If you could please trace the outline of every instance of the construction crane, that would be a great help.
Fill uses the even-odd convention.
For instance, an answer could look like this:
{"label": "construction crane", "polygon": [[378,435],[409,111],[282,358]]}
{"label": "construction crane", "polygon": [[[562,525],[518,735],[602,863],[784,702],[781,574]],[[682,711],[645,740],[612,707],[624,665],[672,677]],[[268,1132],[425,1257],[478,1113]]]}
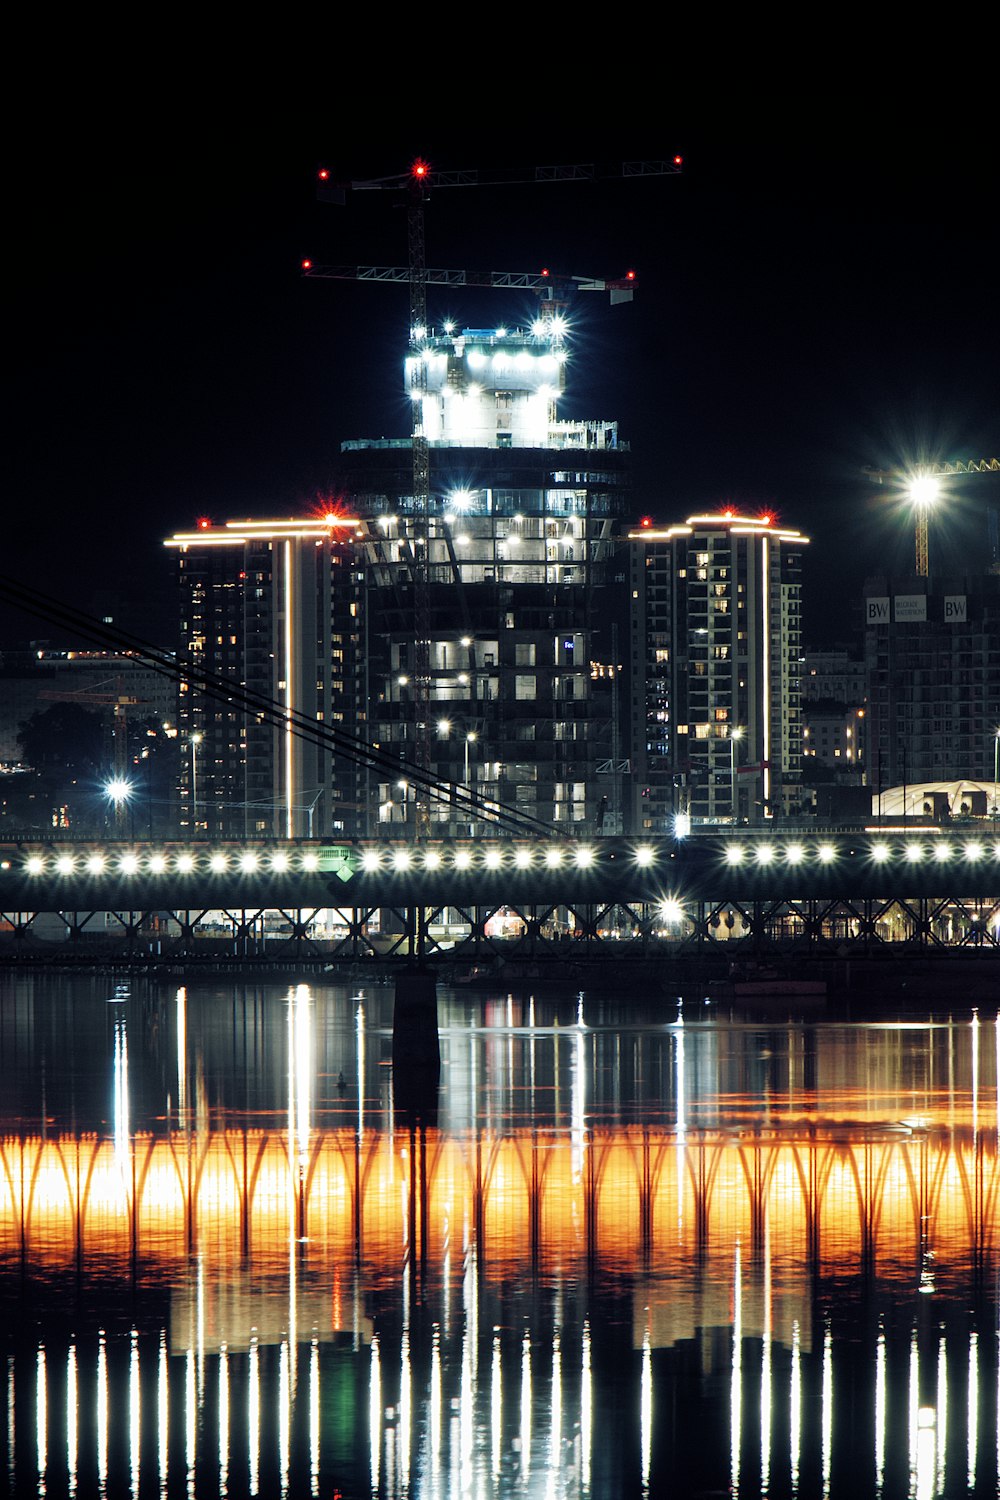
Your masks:
{"label": "construction crane", "polygon": [[[349,192],[388,191],[405,196],[409,255],[407,267],[318,268],[306,260],[302,265],[304,275],[320,278],[402,282],[409,286],[409,341],[411,350],[418,349],[427,332],[427,285],[471,285],[507,288],[527,285],[531,273],[490,273],[469,279],[473,273],[429,270],[426,261],[425,210],[432,190],[534,185],[681,175],[684,159],[678,154],[670,158],[631,160],[608,169],[592,163],[501,169],[483,173],[476,169],[440,170],[418,157],[404,173],[373,179],[338,181],[325,166],[318,171],[317,196],[321,201],[344,207]],[[427,566],[429,552],[430,466],[427,437],[423,429],[419,383],[427,374],[420,361],[415,363],[412,439],[414,530],[413,540],[414,640],[415,667],[413,689],[416,759],[425,773],[429,767],[429,742],[419,725],[426,724],[430,687],[430,615]],[[613,301],[630,300],[632,275],[619,284],[593,282],[593,278],[566,278],[566,285],[583,283],[578,288],[609,290]],[[418,801],[416,812],[418,833],[423,831],[428,809]],[[553,295],[546,294],[547,316],[551,316]],[[548,272],[537,273],[544,282]]]}
{"label": "construction crane", "polygon": [[929,577],[929,512],[939,491],[939,480],[946,477],[964,475],[1000,473],[1000,459],[988,458],[919,465],[909,472],[901,470],[884,470],[866,466],[862,471],[867,478],[878,484],[893,483],[904,488],[914,508],[915,534],[915,564],[917,577]]}

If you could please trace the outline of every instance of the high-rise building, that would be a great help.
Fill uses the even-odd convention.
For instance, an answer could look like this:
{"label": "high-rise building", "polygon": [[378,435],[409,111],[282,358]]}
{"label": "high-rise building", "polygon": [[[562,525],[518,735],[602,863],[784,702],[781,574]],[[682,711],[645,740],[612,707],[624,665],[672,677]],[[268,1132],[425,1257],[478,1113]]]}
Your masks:
{"label": "high-rise building", "polygon": [[802,755],[801,693],[801,555],[808,538],[765,517],[753,518],[730,512],[689,517],[685,523],[660,529],[646,523],[630,534],[632,606],[629,691],[635,828],[657,833],[668,831],[679,813],[696,823],[742,821],[753,823],[800,812]]}
{"label": "high-rise building", "polygon": [[621,826],[624,751],[619,679],[626,646],[627,568],[620,546],[627,507],[630,457],[613,421],[559,419],[556,406],[566,384],[567,344],[557,319],[547,318],[529,330],[466,329],[415,333],[405,368],[419,457],[426,456],[426,489],[416,473],[413,439],[347,442],[338,479],[347,505],[365,518],[366,599],[371,735],[380,751],[400,759],[400,775],[379,782],[376,828],[384,833],[489,831],[490,819],[470,817],[461,799],[426,802],[407,778],[406,765],[416,765],[442,785],[466,789],[483,804],[501,803],[545,825],[611,833]]}
{"label": "high-rise building", "polygon": [[950,782],[963,778],[993,782],[1000,725],[1000,576],[993,572],[974,575],[893,578],[882,574],[865,581],[865,654],[868,683],[868,780],[873,789]]}
{"label": "high-rise building", "polygon": [[[179,684],[177,723],[182,746],[178,820],[181,831],[193,837],[316,837],[353,833],[367,800],[366,772],[354,758],[336,755],[295,732],[296,717],[356,732],[365,712],[363,589],[357,559],[357,523],[332,514],[310,519],[227,522],[173,535],[165,544],[176,551],[181,604],[180,647],[193,669]],[[289,716],[285,721],[254,706],[275,704]],[[235,691],[229,701],[224,691],[229,683]]]}

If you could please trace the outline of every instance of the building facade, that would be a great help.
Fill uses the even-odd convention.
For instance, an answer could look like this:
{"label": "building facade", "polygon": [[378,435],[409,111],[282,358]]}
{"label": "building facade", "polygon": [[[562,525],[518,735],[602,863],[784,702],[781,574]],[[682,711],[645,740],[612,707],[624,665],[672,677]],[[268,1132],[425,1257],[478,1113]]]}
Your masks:
{"label": "building facade", "polygon": [[[173,535],[165,544],[176,553],[181,610],[180,643],[182,660],[192,669],[179,680],[177,727],[181,743],[178,824],[181,835],[199,838],[339,836],[354,832],[368,799],[364,767],[353,757],[334,753],[296,730],[297,720],[356,732],[365,712],[363,589],[357,564],[357,524],[332,514],[312,519],[230,522]],[[261,709],[274,704],[287,715],[284,722]]]}
{"label": "building facade", "polygon": [[992,783],[995,773],[1000,722],[1000,575],[990,573],[952,577],[871,577],[865,583],[865,655],[868,684],[868,775],[873,789],[953,782],[963,778]]}
{"label": "building facade", "polygon": [[633,825],[637,831],[667,832],[679,813],[696,823],[757,822],[801,812],[802,732],[801,709],[801,557],[808,538],[767,518],[751,518],[728,512],[690,517],[686,523],[661,529],[646,523],[630,534],[631,606],[629,697],[634,775]]}

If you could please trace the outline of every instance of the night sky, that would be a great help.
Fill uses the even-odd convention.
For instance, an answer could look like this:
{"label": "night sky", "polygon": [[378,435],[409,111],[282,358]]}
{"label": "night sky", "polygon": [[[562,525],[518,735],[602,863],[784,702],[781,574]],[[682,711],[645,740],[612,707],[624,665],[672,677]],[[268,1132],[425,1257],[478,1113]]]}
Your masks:
{"label": "night sky", "polygon": [[[652,129],[587,125],[587,111],[572,111],[573,124],[518,132],[484,111],[472,127],[439,126],[423,111],[367,129],[352,111],[258,105],[235,120],[192,96],[184,103],[184,129],[152,106],[133,135],[121,132],[118,111],[74,97],[58,153],[35,137],[12,164],[10,190],[17,205],[16,271],[7,281],[11,390],[8,400],[8,490],[1,569],[87,610],[117,590],[123,618],[139,633],[172,645],[171,557],[162,539],[198,519],[298,514],[334,492],[341,440],[408,434],[401,371],[407,320],[406,288],[301,279],[298,262],[406,264],[406,218],[390,193],[353,193],[342,210],[315,203],[314,172],[322,164],[346,179],[395,175],[420,154],[441,168],[498,168],[684,155],[683,177],[436,192],[426,211],[428,265],[612,276],[634,268],[640,281],[632,305],[612,308],[599,294],[577,296],[565,416],[613,418],[635,454],[636,513],[665,523],[726,502],[776,515],[809,534],[805,605],[806,636],[817,645],[844,637],[866,573],[912,565],[912,529],[888,495],[864,479],[863,466],[1000,456],[1000,243],[989,207],[998,187],[990,138],[932,115],[831,132],[820,112],[761,121],[739,109],[723,124],[708,107],[673,111]],[[979,565],[985,556],[986,506],[1000,503],[1000,479],[960,484],[931,542]],[[536,305],[519,293],[430,291],[431,318],[478,326],[525,323]],[[42,623],[4,610],[2,643],[54,634]]]}

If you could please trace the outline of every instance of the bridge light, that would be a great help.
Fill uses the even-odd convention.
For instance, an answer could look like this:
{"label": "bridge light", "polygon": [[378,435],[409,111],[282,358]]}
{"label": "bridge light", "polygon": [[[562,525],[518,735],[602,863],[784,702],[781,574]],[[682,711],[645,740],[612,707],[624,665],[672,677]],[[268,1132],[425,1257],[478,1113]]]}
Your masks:
{"label": "bridge light", "polygon": [[937,862],[947,862],[952,856],[952,850],[950,845],[943,843],[936,845],[934,851],[934,857]]}
{"label": "bridge light", "polygon": [[649,867],[653,862],[655,857],[653,849],[647,846],[643,846],[635,851],[635,860],[638,865],[643,868]]}
{"label": "bridge light", "polygon": [[910,862],[918,862],[922,860],[924,852],[923,846],[917,844],[911,844],[906,847],[906,859]]}
{"label": "bridge light", "polygon": [[818,849],[818,858],[823,863],[830,863],[836,856],[836,851],[834,845],[827,843],[822,843]]}
{"label": "bridge light", "polygon": [[366,850],[362,855],[361,862],[363,871],[374,871],[380,868],[381,862],[379,853],[375,850]]}
{"label": "bridge light", "polygon": [[467,850],[459,850],[455,852],[454,861],[454,865],[456,869],[466,870],[470,868],[472,861],[472,854]]}
{"label": "bridge light", "polygon": [[287,854],[283,852],[276,852],[271,856],[270,863],[271,870],[277,872],[283,872],[287,870],[289,866],[289,858]]}
{"label": "bridge light", "polygon": [[532,852],[528,849],[521,848],[517,850],[515,857],[515,863],[518,869],[523,869],[530,868],[532,861]]}
{"label": "bridge light", "polygon": [[877,863],[884,863],[889,857],[890,851],[889,846],[883,843],[872,845],[871,854],[872,859]]}
{"label": "bridge light", "polygon": [[122,857],[119,866],[120,870],[125,874],[129,875],[137,873],[139,869],[139,858],[134,854],[127,854]]}
{"label": "bridge light", "polygon": [[964,848],[965,857],[972,862],[978,861],[982,857],[985,852],[983,846],[979,843],[967,843]]}
{"label": "bridge light", "polygon": [[755,851],[755,856],[758,864],[763,865],[769,865],[772,861],[774,857],[774,851],[773,847],[767,844],[759,844]]}
{"label": "bridge light", "polygon": [[594,858],[594,851],[589,848],[581,848],[575,852],[575,862],[578,867],[585,868],[589,867],[593,864]]}
{"label": "bridge light", "polygon": [[258,869],[259,865],[259,859],[256,853],[252,851],[247,851],[242,854],[240,858],[240,868],[244,871],[250,872]]}
{"label": "bridge light", "polygon": [[660,917],[669,924],[675,925],[681,922],[684,916],[683,909],[679,901],[673,898],[667,898],[660,905]]}
{"label": "bridge light", "polygon": [[226,855],[221,852],[215,852],[210,859],[210,869],[217,874],[228,869],[228,860]]}
{"label": "bridge light", "polygon": [[44,859],[38,855],[32,855],[27,861],[26,866],[27,870],[30,875],[40,875],[44,870]]}
{"label": "bridge light", "polygon": [[499,850],[488,850],[485,861],[487,868],[495,870],[501,867],[502,861],[502,857]]}
{"label": "bridge light", "polygon": [[736,866],[743,863],[745,851],[740,845],[731,845],[726,850],[725,855],[726,863],[732,866]]}
{"label": "bridge light", "polygon": [[64,875],[72,873],[75,867],[75,861],[71,854],[63,854],[57,858],[56,865],[57,872]]}
{"label": "bridge light", "polygon": [[563,852],[560,848],[554,847],[546,850],[545,860],[547,868],[556,868],[561,867],[563,860]]}
{"label": "bridge light", "polygon": [[424,855],[424,868],[435,870],[441,867],[441,857],[439,853],[433,850],[427,850]]}
{"label": "bridge light", "polygon": [[86,862],[86,867],[89,873],[96,874],[102,873],[106,866],[106,859],[104,855],[96,852],[89,856]]}
{"label": "bridge light", "polygon": [[179,873],[189,873],[195,868],[195,862],[194,858],[191,854],[183,853],[177,857],[176,867]]}
{"label": "bridge light", "polygon": [[160,874],[166,870],[167,864],[166,857],[162,854],[155,854],[150,857],[149,866],[151,873]]}
{"label": "bridge light", "polygon": [[310,851],[303,854],[301,862],[301,866],[302,870],[311,873],[316,871],[319,867],[319,859],[316,853]]}
{"label": "bridge light", "polygon": [[411,856],[408,850],[398,850],[394,852],[393,861],[393,865],[394,869],[404,871],[409,869],[411,865]]}
{"label": "bridge light", "polygon": [[794,865],[802,862],[805,851],[801,844],[789,845],[786,851],[786,856],[788,863]]}

